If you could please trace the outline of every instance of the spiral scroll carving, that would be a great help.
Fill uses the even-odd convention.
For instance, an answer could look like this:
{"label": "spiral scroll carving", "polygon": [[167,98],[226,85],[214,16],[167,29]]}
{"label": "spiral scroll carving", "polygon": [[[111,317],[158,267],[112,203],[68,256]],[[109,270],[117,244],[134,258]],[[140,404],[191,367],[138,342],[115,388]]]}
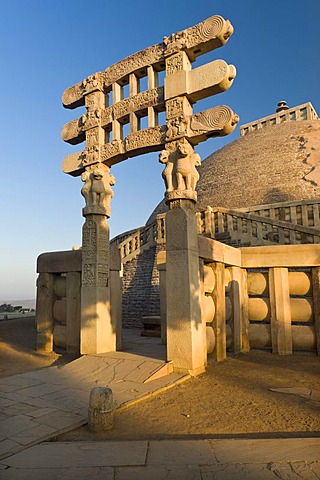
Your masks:
{"label": "spiral scroll carving", "polygon": [[225,20],[220,16],[214,16],[207,19],[203,22],[199,24],[200,34],[201,38],[205,41],[215,37],[220,34],[225,25]]}
{"label": "spiral scroll carving", "polygon": [[233,120],[237,123],[234,112],[227,106],[219,106],[212,109],[206,110],[205,112],[201,112],[192,116],[191,121],[190,128],[195,132],[200,132],[214,130],[220,130],[224,128],[226,124]]}

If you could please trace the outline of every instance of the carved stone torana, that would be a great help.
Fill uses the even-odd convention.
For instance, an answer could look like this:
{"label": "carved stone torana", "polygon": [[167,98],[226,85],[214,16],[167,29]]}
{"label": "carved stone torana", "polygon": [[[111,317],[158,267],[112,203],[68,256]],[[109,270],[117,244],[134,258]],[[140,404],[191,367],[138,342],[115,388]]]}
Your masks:
{"label": "carved stone torana", "polygon": [[[99,72],[90,76],[85,80],[67,89],[63,95],[63,105],[67,108],[75,108],[84,104],[84,95],[93,89],[103,89],[107,92],[111,85],[132,73],[153,64],[157,65],[160,71],[165,55],[171,55],[181,49],[186,49],[190,58],[194,61],[196,57],[224,45],[233,33],[233,28],[229,21],[217,15],[209,18],[199,24],[165,38],[163,42],[145,49],[126,58],[108,68],[103,72]],[[182,42],[181,38],[185,38]]]}
{"label": "carved stone torana", "polygon": [[[63,139],[73,145],[86,141],[86,147],[83,152],[67,157],[63,163],[63,171],[75,176],[81,175],[85,166],[99,161],[111,166],[132,156],[163,149],[166,141],[171,141],[185,137],[189,138],[192,144],[197,143],[193,130],[190,126],[190,119],[192,115],[192,104],[201,99],[228,89],[231,85],[235,76],[235,68],[222,60],[218,60],[192,70],[191,65],[196,57],[224,45],[234,30],[229,21],[219,16],[213,16],[194,26],[164,38],[163,42],[132,55],[101,72],[96,73],[78,84],[66,90],[63,96],[63,103],[66,108],[75,108],[84,104],[88,111],[79,119],[66,124],[62,132]],[[167,125],[157,126],[158,112],[166,111]],[[145,76],[148,81],[148,90],[140,92],[140,80]],[[148,125],[146,129],[140,130],[140,117],[148,117]],[[158,74],[164,70],[166,74],[164,86],[158,84]],[[123,138],[123,124],[130,124],[130,134]],[[129,97],[124,99],[123,85],[129,85]],[[201,140],[216,134],[206,129],[206,136],[200,136]],[[164,128],[168,132],[163,136]]]}
{"label": "carved stone torana", "polygon": [[[171,298],[167,317],[169,333],[174,334],[168,342],[168,360],[173,360],[175,367],[200,373],[204,367],[205,345],[200,306],[198,301],[199,283],[199,263],[197,249],[197,230],[194,208],[197,198],[196,187],[199,176],[197,168],[200,164],[200,156],[194,152],[194,146],[209,137],[228,134],[235,128],[238,118],[229,107],[218,107],[193,115],[192,106],[197,101],[224,91],[231,87],[236,74],[235,67],[219,59],[192,70],[192,62],[200,55],[225,45],[234,29],[229,21],[219,16],[213,16],[194,26],[164,38],[163,42],[130,56],[101,72],[96,73],[65,91],[63,95],[63,103],[66,108],[86,107],[86,112],[81,118],[66,125],[62,132],[63,139],[72,144],[86,142],[83,151],[66,157],[63,163],[64,172],[81,178],[84,184],[81,192],[87,202],[82,212],[86,219],[83,229],[81,311],[81,352],[86,354],[113,351],[116,347],[115,335],[116,330],[112,324],[110,309],[110,289],[108,285],[109,267],[109,233],[106,217],[110,217],[110,203],[113,193],[111,186],[115,181],[109,170],[112,165],[131,157],[146,153],[162,150],[159,160],[166,165],[163,174],[166,186],[166,200],[169,205],[167,232],[169,232],[167,244],[168,249],[167,296]],[[157,124],[160,112],[166,112],[166,125]],[[175,292],[174,283],[177,275],[184,285]],[[165,71],[164,86],[159,85],[159,73]],[[142,91],[142,79],[147,79],[147,91]],[[147,128],[141,128],[142,118],[147,118]],[[125,86],[129,86],[129,95],[125,99]],[[125,126],[129,127],[129,133],[124,136]],[[176,256],[176,245],[181,255]]]}
{"label": "carved stone torana", "polygon": [[95,165],[87,167],[85,171],[81,175],[81,179],[84,183],[81,192],[87,204],[83,210],[83,215],[86,216],[90,214],[97,214],[110,217],[110,203],[114,194],[111,188],[111,185],[115,185],[115,177],[109,173],[110,168],[103,164]]}

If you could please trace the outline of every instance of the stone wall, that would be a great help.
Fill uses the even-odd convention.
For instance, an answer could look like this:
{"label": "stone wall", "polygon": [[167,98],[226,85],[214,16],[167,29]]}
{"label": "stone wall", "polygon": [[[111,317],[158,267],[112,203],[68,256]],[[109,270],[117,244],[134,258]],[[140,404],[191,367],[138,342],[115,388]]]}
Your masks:
{"label": "stone wall", "polygon": [[159,275],[156,264],[156,254],[165,247],[161,245],[157,245],[143,251],[136,257],[123,265],[123,305],[122,319],[124,328],[142,328],[141,320],[142,316],[155,315],[160,315]]}

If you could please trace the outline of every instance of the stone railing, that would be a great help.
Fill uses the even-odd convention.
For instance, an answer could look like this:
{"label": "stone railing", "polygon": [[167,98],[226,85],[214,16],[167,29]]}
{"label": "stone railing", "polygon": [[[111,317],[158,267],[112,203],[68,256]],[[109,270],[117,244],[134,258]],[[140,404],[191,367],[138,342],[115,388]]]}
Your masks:
{"label": "stone railing", "polygon": [[141,251],[157,244],[161,244],[165,243],[165,214],[157,215],[156,222],[155,222],[145,227],[141,227],[133,231],[121,241],[117,241],[122,237],[118,236],[111,240],[111,245],[116,245],[119,249],[122,262],[125,263],[136,257]]}
{"label": "stone railing", "polygon": [[253,213],[257,215],[283,221],[289,222],[295,225],[301,225],[305,227],[311,227],[320,230],[320,215],[319,211],[320,201],[319,199],[316,200],[306,200],[292,201],[270,204],[253,206],[245,209],[238,209],[239,211],[243,211],[249,213]]}
{"label": "stone railing", "polygon": [[315,120],[319,118],[314,108],[310,102],[304,104],[285,110],[279,112],[274,114],[246,124],[240,126],[240,135],[243,136],[253,131],[273,125],[278,124],[289,121],[310,120]]}
{"label": "stone railing", "polygon": [[[319,200],[304,200],[306,201],[284,202],[275,204],[254,206],[247,209],[234,210],[230,209],[208,207],[197,212],[198,234],[207,236],[235,244],[265,245],[280,244],[293,244],[320,243],[320,231]],[[165,244],[165,214],[159,214],[153,224],[130,231],[111,240],[111,245],[117,245],[120,250],[121,260],[125,263],[138,255],[141,251],[157,244]]]}
{"label": "stone railing", "polygon": [[[206,331],[207,345],[207,353],[212,354],[217,361],[225,359],[228,351],[237,353],[241,351],[248,352],[251,348],[266,349],[281,355],[290,355],[295,351],[310,351],[320,354],[320,245],[281,245],[234,248],[212,239],[199,236],[198,241],[201,288],[200,300],[202,323]],[[160,276],[160,296],[162,337],[166,329],[166,252],[159,252],[157,260]]]}
{"label": "stone railing", "polygon": [[285,221],[230,209],[209,207],[205,210],[197,212],[198,224],[198,233],[206,235],[216,239],[238,244],[262,245],[287,244],[320,243],[320,230],[295,224]]}
{"label": "stone railing", "polygon": [[[77,250],[43,253],[37,258],[37,271],[39,275],[37,281],[37,298],[36,315],[37,337],[37,351],[53,352],[55,348],[64,349],[69,353],[80,354],[81,306],[82,249]],[[111,315],[117,330],[117,350],[121,349],[122,307],[122,293],[120,273],[121,265],[119,251],[115,248],[110,248],[110,270],[109,275],[110,293]]]}

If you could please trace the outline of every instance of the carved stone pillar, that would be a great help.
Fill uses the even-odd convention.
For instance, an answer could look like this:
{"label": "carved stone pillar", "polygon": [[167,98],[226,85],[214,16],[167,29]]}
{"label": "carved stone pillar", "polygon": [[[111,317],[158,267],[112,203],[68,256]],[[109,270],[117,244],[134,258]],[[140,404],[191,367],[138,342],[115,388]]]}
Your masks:
{"label": "carved stone pillar", "polygon": [[193,374],[201,373],[205,367],[205,326],[202,322],[200,304],[200,285],[199,262],[195,206],[197,195],[195,189],[199,176],[196,168],[200,163],[200,156],[194,153],[193,148],[186,138],[182,138],[167,143],[166,150],[161,152],[159,160],[166,165],[163,174],[166,186],[166,202],[170,208],[166,216],[166,244],[167,266],[166,275],[167,359],[172,361],[176,370],[187,371]]}
{"label": "carved stone pillar", "polygon": [[81,302],[81,323],[80,350],[81,354],[94,354],[116,350],[116,325],[113,325],[110,310],[110,272],[109,227],[106,220],[110,215],[110,201],[113,193],[110,187],[115,181],[113,176],[109,174],[109,168],[101,164],[89,166],[81,176],[84,183],[81,194],[85,197],[86,205],[82,212],[86,220],[83,229],[82,252],[82,279]]}
{"label": "carved stone pillar", "polygon": [[175,370],[187,371],[193,374],[201,373],[205,369],[204,358],[204,351],[206,347],[204,341],[204,327],[202,323],[200,305],[200,284],[196,218],[194,210],[194,201],[177,198],[169,203],[169,211],[166,216],[166,250],[167,254],[166,261],[167,268],[166,273],[167,321],[167,359],[172,361]]}

